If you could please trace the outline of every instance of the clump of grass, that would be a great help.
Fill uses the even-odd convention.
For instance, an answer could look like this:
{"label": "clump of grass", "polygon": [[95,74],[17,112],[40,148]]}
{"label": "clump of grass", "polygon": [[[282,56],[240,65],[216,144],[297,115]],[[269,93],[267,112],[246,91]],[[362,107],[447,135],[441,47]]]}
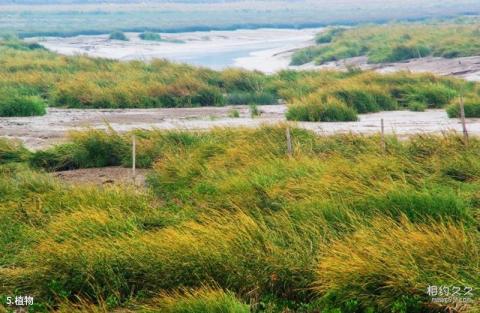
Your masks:
{"label": "clump of grass", "polygon": [[421,102],[415,101],[413,101],[408,104],[408,108],[410,111],[419,112],[423,112],[427,109],[427,105]]}
{"label": "clump of grass", "polygon": [[356,121],[358,118],[355,110],[336,98],[329,97],[324,100],[318,100],[319,102],[309,98],[306,103],[297,104],[289,107],[286,116],[288,120],[300,121],[321,122],[346,121]]}
{"label": "clump of grass", "polygon": [[141,40],[154,41],[162,41],[162,36],[161,38],[160,34],[151,32],[144,32],[140,34],[139,33],[139,38],[143,39]]}
{"label": "clump of grass", "polygon": [[31,116],[40,116],[46,114],[46,104],[44,100],[37,96],[23,95],[11,88],[9,89],[0,89],[0,117]]}
{"label": "clump of grass", "polygon": [[[465,116],[471,118],[475,118],[480,117],[480,99],[479,99],[475,97],[473,98],[468,98],[464,100],[464,106]],[[447,107],[447,113],[450,119],[451,118],[460,118],[460,105],[459,101],[461,101],[462,100],[458,100],[453,103]]]}
{"label": "clump of grass", "polygon": [[454,286],[460,282],[473,288],[479,288],[478,279],[474,276],[479,272],[478,263],[468,261],[479,257],[479,240],[478,233],[471,233],[455,224],[447,223],[435,223],[428,225],[416,225],[406,220],[399,223],[385,219],[377,219],[359,228],[351,235],[326,245],[320,258],[317,273],[316,290],[322,295],[335,292],[335,299],[340,303],[354,299],[364,308],[371,307],[380,312],[386,312],[393,307],[403,307],[402,312],[441,310],[458,305],[460,303],[434,304],[427,294],[428,287],[432,285],[446,286]]}
{"label": "clump of grass", "polygon": [[230,111],[228,115],[228,117],[233,118],[239,118],[240,116],[240,112],[238,110],[234,109]]}
{"label": "clump of grass", "polygon": [[250,104],[249,107],[250,112],[250,116],[253,118],[258,117],[261,115],[261,111],[260,110],[256,104]]}
{"label": "clump of grass", "polygon": [[110,32],[109,39],[112,40],[127,41],[129,40],[125,34],[123,32],[119,31],[115,31],[111,33]]}
{"label": "clump of grass", "polygon": [[67,144],[57,146],[46,150],[34,152],[30,158],[30,162],[34,167],[43,168],[50,171],[67,170],[82,168],[100,167],[121,165],[123,157],[127,154],[128,149],[128,141],[112,131],[106,132],[96,130],[92,130],[86,133],[76,132],[71,133],[71,142]]}
{"label": "clump of grass", "polygon": [[27,161],[30,154],[30,152],[25,148],[21,142],[13,140],[9,140],[4,138],[0,138],[0,164],[15,162],[23,162]]}

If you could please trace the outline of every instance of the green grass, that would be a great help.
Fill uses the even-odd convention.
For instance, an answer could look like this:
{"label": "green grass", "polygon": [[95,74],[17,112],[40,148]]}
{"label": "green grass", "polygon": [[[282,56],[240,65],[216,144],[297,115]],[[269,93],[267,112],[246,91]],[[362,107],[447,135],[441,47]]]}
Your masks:
{"label": "green grass", "polygon": [[402,23],[382,25],[367,25],[349,29],[331,28],[324,33],[317,36],[317,45],[299,51],[293,54],[291,65],[300,65],[311,62],[318,64],[361,56],[367,56],[370,63],[376,63],[397,62],[429,56],[450,58],[480,55],[480,47],[476,40],[478,33],[478,19],[473,18],[464,20],[452,21],[432,21],[424,24],[416,23]]}
{"label": "green grass", "polygon": [[[207,132],[167,131],[136,131],[139,159],[152,168],[146,189],[135,189],[131,186],[70,186],[24,164],[31,154],[9,159],[0,166],[0,266],[0,295],[31,294],[49,312],[54,306],[61,312],[105,312],[123,309],[134,312],[241,312],[250,309],[255,312],[393,312],[435,312],[448,309],[446,305],[432,303],[425,291],[429,285],[470,286],[477,290],[480,259],[479,209],[480,175],[480,141],[472,137],[468,146],[456,135],[417,135],[401,141],[394,137],[386,137],[386,151],[382,148],[380,136],[360,136],[354,135],[318,136],[306,130],[291,128],[293,155],[288,154],[284,125],[253,129],[215,129]],[[105,166],[113,154],[127,166],[130,149],[124,149],[132,135],[98,131],[75,134],[71,141],[52,150],[69,152],[82,151],[83,166]],[[474,302],[466,312],[473,312],[479,300],[475,292]],[[9,151],[24,150],[15,144]]]}
{"label": "green grass", "polygon": [[[256,71],[233,69],[217,71],[158,60],[147,63],[136,61],[124,62],[80,56],[70,57],[61,56],[41,49],[31,48],[27,43],[11,40],[0,42],[0,54],[2,85],[1,94],[7,94],[0,102],[0,113],[5,116],[34,115],[45,114],[45,106],[72,108],[126,108],[189,107],[235,105],[263,105],[276,104],[283,101],[291,105],[289,110],[298,112],[289,114],[289,119],[313,121],[337,121],[356,120],[355,114],[408,108],[412,102],[430,108],[442,108],[454,102],[460,91],[470,98],[478,94],[478,85],[453,78],[438,77],[433,75],[408,73],[382,74],[352,70],[347,72],[311,71],[283,71],[269,76]],[[327,108],[324,104],[335,102]]]}
{"label": "green grass", "polygon": [[304,76],[290,78],[291,82],[278,92],[292,104],[288,107],[287,119],[299,121],[353,121],[357,119],[357,114],[401,109],[420,110],[439,108],[443,108],[456,101],[460,92],[466,91],[471,98],[478,93],[476,85],[450,78],[441,78],[428,74],[415,74],[403,72],[388,74],[380,74],[373,72],[352,71],[341,74],[333,72],[319,72],[314,75],[309,73],[299,74]]}
{"label": "green grass", "polygon": [[358,118],[356,110],[350,107],[343,102],[335,98],[325,98],[327,99],[322,99],[317,102],[293,105],[289,109],[286,115],[287,120],[321,122],[342,121],[356,121]]}
{"label": "green grass", "polygon": [[40,116],[46,114],[46,104],[44,100],[38,96],[34,96],[26,94],[21,94],[21,91],[17,90],[13,88],[5,88],[0,90],[0,117],[27,116]]}
{"label": "green grass", "polygon": [[[480,100],[476,97],[472,97],[474,98],[469,98],[465,100],[464,105],[465,116],[471,118],[476,118],[480,117]],[[460,118],[460,105],[459,100],[447,107],[447,112],[449,117],[452,118]]]}

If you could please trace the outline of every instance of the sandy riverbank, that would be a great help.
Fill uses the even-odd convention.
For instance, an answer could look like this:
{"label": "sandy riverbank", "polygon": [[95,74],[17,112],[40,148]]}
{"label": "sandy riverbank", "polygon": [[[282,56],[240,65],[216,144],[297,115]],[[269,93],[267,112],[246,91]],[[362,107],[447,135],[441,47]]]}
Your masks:
{"label": "sandy riverbank", "polygon": [[149,60],[157,58],[220,69],[231,66],[238,66],[271,72],[288,67],[289,60],[284,57],[275,58],[275,55],[287,53],[292,50],[302,48],[313,44],[313,38],[321,29],[258,29],[254,30],[219,31],[172,33],[161,33],[162,41],[146,41],[139,38],[137,33],[127,33],[128,41],[109,40],[108,35],[90,36],[79,36],[67,38],[50,37],[28,39],[32,41],[37,41],[48,49],[64,55],[84,54],[89,56],[124,60]]}
{"label": "sandy riverbank", "polygon": [[[89,127],[103,129],[110,127],[119,132],[123,132],[138,128],[147,129],[185,129],[204,130],[214,127],[257,127],[261,125],[285,122],[284,114],[287,107],[280,105],[274,106],[259,106],[262,113],[260,117],[252,119],[249,112],[249,108],[245,106],[196,108],[108,110],[70,110],[50,108],[47,115],[40,117],[28,117],[0,118],[0,136],[21,139],[29,148],[38,149],[60,142],[65,139],[70,130],[81,130]],[[404,136],[417,133],[439,133],[452,130],[460,132],[461,128],[458,119],[449,119],[444,110],[431,110],[424,112],[394,111],[360,115],[360,120],[356,122],[310,123],[295,123],[300,127],[312,130],[320,134],[349,133],[373,134],[379,131],[381,118],[385,120],[386,132]],[[480,135],[480,119],[467,119],[469,132],[473,135]],[[240,112],[240,118],[230,118],[229,114],[234,108]]]}

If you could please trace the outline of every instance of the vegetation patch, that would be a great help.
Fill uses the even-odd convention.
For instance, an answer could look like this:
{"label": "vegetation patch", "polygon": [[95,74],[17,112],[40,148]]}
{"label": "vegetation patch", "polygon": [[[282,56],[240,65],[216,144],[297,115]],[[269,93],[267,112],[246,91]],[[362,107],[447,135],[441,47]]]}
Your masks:
{"label": "vegetation patch", "polygon": [[[100,312],[120,310],[135,312],[371,312],[390,313],[393,306],[399,312],[439,312],[457,304],[433,303],[426,292],[428,285],[462,283],[477,290],[480,239],[478,206],[480,141],[472,137],[467,147],[459,137],[449,134],[441,136],[418,135],[405,140],[387,136],[384,150],[380,136],[337,135],[323,137],[302,129],[290,128],[293,150],[289,154],[285,135],[286,125],[252,129],[215,129],[207,132],[167,131],[136,131],[139,160],[153,168],[146,190],[129,186],[67,185],[22,163],[31,156],[4,158],[0,170],[0,208],[3,217],[0,222],[0,294],[7,295],[16,292],[34,295],[38,302],[38,312]],[[129,148],[125,148],[132,134],[118,135],[107,130],[74,134],[70,142],[55,147],[54,151],[70,152],[86,166],[105,166],[112,160],[128,165]],[[465,309],[474,309],[478,300],[476,293]],[[23,151],[21,147],[8,143],[8,151]]]}
{"label": "vegetation patch", "polygon": [[323,33],[318,35],[316,39],[317,45],[300,50],[293,55],[291,65],[300,65],[311,62],[318,64],[361,56],[367,56],[370,63],[402,62],[406,60],[431,56],[450,58],[480,55],[480,46],[476,40],[478,36],[478,22],[475,18],[468,20],[431,22],[426,24],[392,24],[371,26],[370,25],[353,28],[332,28]]}
{"label": "vegetation patch", "polygon": [[129,40],[125,34],[123,32],[119,31],[115,31],[111,33],[110,32],[109,39],[112,40],[127,41]]}

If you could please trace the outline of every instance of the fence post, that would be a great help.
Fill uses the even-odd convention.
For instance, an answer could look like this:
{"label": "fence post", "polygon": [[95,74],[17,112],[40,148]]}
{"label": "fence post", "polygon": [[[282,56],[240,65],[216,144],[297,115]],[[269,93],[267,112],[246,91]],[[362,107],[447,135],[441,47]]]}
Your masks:
{"label": "fence post", "polygon": [[386,151],[386,147],[385,134],[384,119],[382,117],[381,122],[381,147],[384,152]]}
{"label": "fence post", "polygon": [[136,138],[134,134],[132,137],[132,178],[135,185],[136,183]]}
{"label": "fence post", "polygon": [[287,152],[289,156],[292,156],[293,152],[293,147],[291,137],[290,128],[288,125],[286,129],[287,148]]}
{"label": "fence post", "polygon": [[463,94],[460,98],[460,114],[462,126],[464,141],[467,146],[469,142],[469,140],[468,133],[466,125],[465,110],[464,105],[464,101]]}

